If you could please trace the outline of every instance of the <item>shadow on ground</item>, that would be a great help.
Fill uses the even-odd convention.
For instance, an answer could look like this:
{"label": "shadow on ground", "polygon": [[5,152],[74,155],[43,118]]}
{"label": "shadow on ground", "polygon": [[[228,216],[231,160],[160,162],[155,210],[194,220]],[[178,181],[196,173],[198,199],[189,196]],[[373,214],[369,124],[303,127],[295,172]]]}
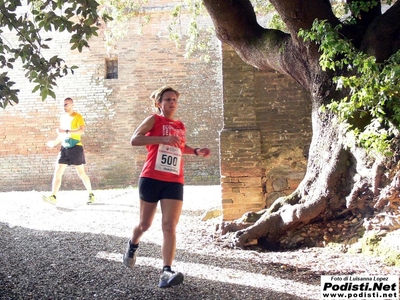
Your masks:
{"label": "shadow on ground", "polygon": [[[281,293],[265,288],[258,288],[193,277],[188,272],[182,285],[167,289],[161,289],[157,287],[159,269],[144,265],[136,266],[134,270],[130,270],[122,265],[121,261],[126,239],[110,235],[53,231],[42,231],[18,227],[10,227],[6,224],[0,222],[0,299],[153,299],[194,299],[225,299],[229,300],[240,299],[281,299],[304,299],[288,293]],[[225,258],[219,262],[220,267],[248,270],[250,266],[249,261]],[[180,260],[197,261],[207,265],[208,259],[200,255],[196,256],[189,252],[178,250],[177,254]],[[160,258],[160,246],[148,243],[141,245],[143,252],[149,257]],[[116,259],[106,259],[98,256],[99,252],[108,254]],[[257,266],[264,269],[269,266]],[[252,272],[261,271],[252,269]]]}

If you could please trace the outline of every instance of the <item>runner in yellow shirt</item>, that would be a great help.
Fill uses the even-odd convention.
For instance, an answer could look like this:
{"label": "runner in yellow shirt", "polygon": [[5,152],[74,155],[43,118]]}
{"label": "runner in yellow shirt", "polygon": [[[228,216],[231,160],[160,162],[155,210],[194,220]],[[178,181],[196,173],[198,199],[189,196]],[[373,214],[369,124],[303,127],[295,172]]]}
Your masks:
{"label": "runner in yellow shirt", "polygon": [[87,203],[90,204],[96,200],[92,190],[90,179],[84,170],[85,159],[83,146],[81,140],[81,135],[84,134],[85,126],[84,117],[73,110],[74,103],[72,98],[66,98],[64,101],[64,108],[65,114],[62,115],[60,119],[60,128],[57,128],[58,136],[54,141],[50,141],[46,144],[51,148],[60,143],[61,143],[61,148],[58,156],[55,170],[52,182],[52,194],[49,196],[43,196],[43,200],[56,205],[57,200],[56,198],[62,182],[62,178],[65,170],[68,165],[74,165],[85,187],[89,193],[89,198]]}

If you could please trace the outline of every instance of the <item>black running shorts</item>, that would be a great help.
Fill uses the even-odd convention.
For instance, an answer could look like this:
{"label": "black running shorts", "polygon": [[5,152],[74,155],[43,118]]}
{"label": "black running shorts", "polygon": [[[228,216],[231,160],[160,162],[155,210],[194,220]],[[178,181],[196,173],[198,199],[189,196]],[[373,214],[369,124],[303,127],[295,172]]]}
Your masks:
{"label": "black running shorts", "polygon": [[71,148],[67,148],[61,147],[61,149],[58,158],[58,163],[60,164],[75,165],[81,165],[86,163],[84,153],[83,146],[77,145]]}
{"label": "black running shorts", "polygon": [[140,199],[146,202],[155,203],[162,199],[170,199],[179,200],[183,201],[183,184],[174,182],[167,182],[153,179],[149,178],[140,177],[138,183],[139,191],[139,195]]}

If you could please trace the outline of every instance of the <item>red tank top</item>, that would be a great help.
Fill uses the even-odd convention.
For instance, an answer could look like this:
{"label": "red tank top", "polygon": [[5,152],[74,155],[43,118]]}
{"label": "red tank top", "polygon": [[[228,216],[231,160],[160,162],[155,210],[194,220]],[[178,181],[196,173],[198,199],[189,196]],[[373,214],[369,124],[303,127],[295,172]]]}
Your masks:
{"label": "red tank top", "polygon": [[176,182],[184,184],[183,163],[182,158],[186,142],[185,135],[185,125],[180,121],[176,120],[172,120],[156,114],[154,114],[155,118],[154,126],[145,136],[166,136],[171,135],[178,136],[181,141],[179,148],[177,148],[167,145],[159,144],[147,145],[146,147],[148,152],[144,166],[140,175],[140,177],[145,177],[168,182]]}

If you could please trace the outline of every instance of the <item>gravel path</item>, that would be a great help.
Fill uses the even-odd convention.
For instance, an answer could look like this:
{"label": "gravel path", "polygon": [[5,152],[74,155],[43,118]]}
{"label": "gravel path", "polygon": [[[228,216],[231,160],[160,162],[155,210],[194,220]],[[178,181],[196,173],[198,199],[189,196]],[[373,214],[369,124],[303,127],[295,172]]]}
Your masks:
{"label": "gravel path", "polygon": [[122,265],[122,254],[138,214],[138,197],[136,188],[96,191],[97,202],[92,205],[86,205],[86,191],[63,191],[58,195],[59,203],[55,206],[42,202],[42,192],[20,192],[0,193],[0,299],[194,299],[247,299],[320,299],[320,275],[374,274],[379,275],[400,274],[399,268],[385,266],[379,259],[360,255],[351,255],[320,248],[305,249],[287,252],[263,252],[236,250],[221,248],[215,241],[215,227],[222,221],[218,218],[207,221],[200,220],[204,212],[219,205],[220,186],[186,186],[183,212],[178,228],[177,256],[173,268],[186,274],[183,285],[161,290],[157,286],[161,264],[160,244],[162,239],[160,228],[160,211],[157,212],[152,228],[143,236],[136,266],[132,271]]}

